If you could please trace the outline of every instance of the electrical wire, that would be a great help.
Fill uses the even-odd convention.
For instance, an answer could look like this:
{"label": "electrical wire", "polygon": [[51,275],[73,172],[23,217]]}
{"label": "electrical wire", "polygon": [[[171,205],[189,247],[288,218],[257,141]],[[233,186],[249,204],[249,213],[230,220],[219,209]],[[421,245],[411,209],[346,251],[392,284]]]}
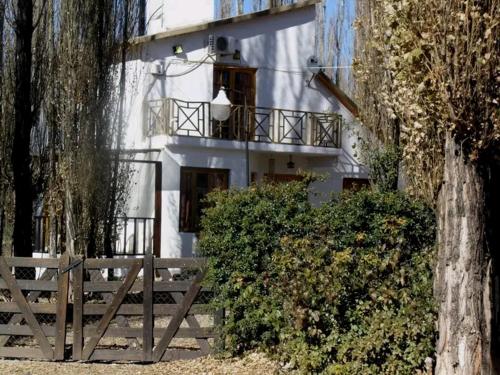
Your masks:
{"label": "electrical wire", "polygon": [[[280,72],[293,74],[297,74],[301,75],[308,72],[305,70],[292,70],[284,68],[264,67],[259,68],[262,69]],[[320,69],[348,69],[352,68],[352,64],[351,66],[319,66],[313,68]]]}
{"label": "electrical wire", "polygon": [[[174,61],[178,61],[181,59],[175,60],[170,60],[165,68],[165,77],[169,78],[170,77],[179,77],[190,73],[197,69],[205,63],[211,57],[213,57],[209,54],[199,62],[194,62],[196,65],[190,68],[183,72],[174,74],[167,74],[168,69],[173,62]],[[190,61],[186,60],[184,61],[188,62]]]}
{"label": "electrical wire", "polygon": [[[179,77],[188,74],[197,69],[204,64],[212,64],[216,63],[212,54],[207,54],[203,59],[199,60],[175,59],[170,59],[165,69],[165,77]],[[300,68],[295,69],[291,68],[281,68],[264,66],[259,68],[261,69],[287,73],[301,75],[308,72],[305,70],[300,70]],[[168,68],[173,64],[183,64],[187,65],[191,64],[195,64],[194,66],[182,72],[173,74],[167,74]],[[321,69],[350,69],[354,66],[350,65],[342,65],[338,66],[318,66],[314,68]],[[212,61],[206,61],[210,58],[212,58]]]}

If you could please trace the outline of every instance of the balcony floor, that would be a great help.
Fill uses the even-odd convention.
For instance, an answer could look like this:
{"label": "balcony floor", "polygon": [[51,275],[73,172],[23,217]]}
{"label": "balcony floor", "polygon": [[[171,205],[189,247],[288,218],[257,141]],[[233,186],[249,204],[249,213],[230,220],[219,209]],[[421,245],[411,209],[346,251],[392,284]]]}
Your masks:
{"label": "balcony floor", "polygon": [[[339,156],[343,152],[341,148],[322,147],[316,146],[300,145],[280,143],[270,143],[249,141],[249,150],[252,152],[292,154],[298,154],[306,156],[316,156],[320,157],[331,156]],[[209,148],[230,151],[236,151],[245,152],[245,141],[238,141],[200,137],[182,136],[166,136],[166,146],[170,148]]]}

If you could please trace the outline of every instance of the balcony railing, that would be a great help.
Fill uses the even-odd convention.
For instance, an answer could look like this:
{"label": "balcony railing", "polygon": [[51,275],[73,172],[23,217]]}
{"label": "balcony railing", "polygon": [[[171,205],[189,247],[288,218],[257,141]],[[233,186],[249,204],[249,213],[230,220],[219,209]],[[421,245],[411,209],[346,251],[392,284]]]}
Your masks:
{"label": "balcony railing", "polygon": [[116,220],[115,235],[116,239],[114,243],[113,254],[116,255],[128,255],[133,256],[149,254],[153,254],[154,232],[154,218],[146,217],[118,217]]}
{"label": "balcony railing", "polygon": [[147,134],[156,135],[162,134],[235,140],[244,141],[246,137],[245,124],[245,116],[248,124],[248,141],[339,148],[343,121],[341,115],[334,113],[323,113],[248,106],[245,112],[244,106],[236,105],[232,107],[230,118],[226,121],[221,122],[212,119],[209,102],[191,102],[170,98],[148,102],[147,115]]}
{"label": "balcony railing", "polygon": [[[51,228],[50,221],[49,217],[37,215],[38,216],[34,216],[33,231],[34,232],[32,248],[34,253],[49,253],[51,244],[50,243],[50,234]],[[56,232],[54,238],[56,242],[51,245],[56,247],[54,253],[60,253],[61,241],[61,233],[60,229],[62,225],[62,218],[58,217],[54,222],[53,230]]]}
{"label": "balcony railing", "polygon": [[[153,253],[155,233],[154,235],[154,218],[146,217],[117,217],[114,229],[113,255],[139,256]],[[35,216],[33,229],[34,235],[33,252],[38,253],[49,253],[50,247],[49,241],[50,235],[50,219],[46,216]],[[56,249],[55,253],[59,254],[61,251],[61,236],[64,230],[61,217],[55,221],[53,229],[55,231]]]}

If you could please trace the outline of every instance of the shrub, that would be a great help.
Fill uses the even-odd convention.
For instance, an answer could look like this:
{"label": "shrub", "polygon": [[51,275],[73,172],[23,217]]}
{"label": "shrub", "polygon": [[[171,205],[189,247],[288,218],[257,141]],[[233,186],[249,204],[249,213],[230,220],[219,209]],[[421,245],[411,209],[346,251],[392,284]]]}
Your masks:
{"label": "shrub", "polygon": [[202,222],[203,230],[199,245],[201,252],[210,259],[210,279],[218,294],[217,305],[227,308],[230,313],[222,332],[227,348],[232,354],[257,347],[267,349],[305,373],[359,374],[406,374],[422,367],[424,359],[433,353],[435,337],[434,325],[435,319],[432,291],[432,265],[434,234],[434,215],[425,205],[397,192],[389,193],[365,191],[344,195],[318,208],[309,206],[307,186],[304,182],[284,185],[268,185],[212,194],[209,199],[210,206]]}
{"label": "shrub", "polygon": [[398,186],[399,169],[399,165],[401,161],[401,151],[396,145],[390,145],[378,148],[373,146],[372,142],[364,142],[361,146],[361,155],[369,169],[372,183],[376,189],[382,192],[388,192],[397,190]]}
{"label": "shrub", "polygon": [[209,271],[207,278],[215,290],[217,297],[215,304],[217,308],[224,308],[230,312],[222,331],[226,350],[234,354],[260,346],[268,347],[276,344],[282,321],[279,315],[282,309],[270,297],[270,281],[274,278],[271,257],[274,251],[280,249],[280,239],[285,236],[293,236],[300,237],[309,232],[311,208],[308,199],[307,182],[295,182],[291,184],[254,186],[246,190],[235,189],[213,192],[207,199],[208,207],[202,220],[202,231],[198,245],[199,253],[209,258]]}
{"label": "shrub", "polygon": [[277,275],[273,298],[283,302],[284,328],[281,334],[278,349],[284,359],[290,361],[306,373],[323,371],[334,374],[409,374],[422,367],[424,359],[433,353],[435,338],[435,319],[432,292],[432,263],[434,236],[434,221],[432,212],[421,203],[412,201],[400,193],[361,192],[347,195],[322,207],[318,212],[317,231],[299,239],[283,238],[281,251],[274,254],[273,261]]}

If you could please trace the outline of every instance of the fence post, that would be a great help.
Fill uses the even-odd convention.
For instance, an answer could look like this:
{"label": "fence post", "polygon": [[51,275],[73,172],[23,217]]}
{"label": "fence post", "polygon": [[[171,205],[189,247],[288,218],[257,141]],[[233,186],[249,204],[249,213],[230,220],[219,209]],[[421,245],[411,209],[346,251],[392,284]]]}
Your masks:
{"label": "fence post", "polygon": [[153,239],[153,255],[159,258],[161,255],[161,227],[162,205],[162,162],[155,162],[155,189],[154,212],[154,216]]}
{"label": "fence post", "polygon": [[225,316],[225,310],[224,308],[220,308],[214,312],[214,327],[217,333],[215,344],[216,351],[217,350],[221,350],[222,352],[225,348],[225,345],[222,332]]}
{"label": "fence post", "polygon": [[56,319],[56,335],[54,357],[55,360],[60,361],[64,360],[64,353],[66,338],[66,322],[68,299],[69,275],[68,271],[64,271],[69,265],[70,260],[69,255],[66,251],[60,258],[58,273],[58,286],[56,312],[57,312]]}
{"label": "fence post", "polygon": [[152,357],[154,340],[153,335],[154,322],[153,301],[154,266],[154,259],[152,254],[145,254],[143,262],[143,339],[143,360],[146,362],[152,362]]}
{"label": "fence post", "polygon": [[82,260],[76,267],[72,269],[73,277],[73,360],[82,360],[83,338],[83,295],[84,263]]}

